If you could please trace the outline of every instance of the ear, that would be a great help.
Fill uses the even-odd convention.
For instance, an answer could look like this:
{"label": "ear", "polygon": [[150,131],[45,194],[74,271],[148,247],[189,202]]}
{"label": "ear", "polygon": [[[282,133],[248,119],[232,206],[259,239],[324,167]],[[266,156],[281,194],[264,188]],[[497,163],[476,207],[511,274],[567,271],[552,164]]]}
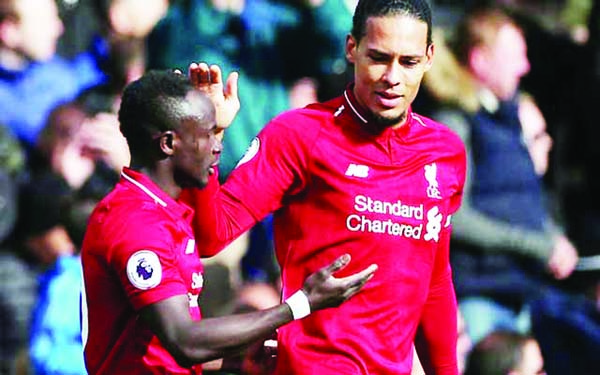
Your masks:
{"label": "ear", "polygon": [[354,64],[356,59],[355,57],[356,51],[358,47],[358,43],[355,39],[351,34],[348,34],[346,38],[345,53],[346,58],[350,63]]}
{"label": "ear", "polygon": [[469,69],[474,72],[476,76],[480,76],[480,75],[489,65],[486,56],[485,52],[482,47],[473,47],[469,54],[468,59]]}
{"label": "ear", "polygon": [[173,131],[166,131],[161,134],[159,138],[159,145],[160,149],[164,154],[168,156],[172,156],[174,153],[174,145],[175,141],[174,139],[176,135]]}
{"label": "ear", "polygon": [[424,72],[426,72],[430,70],[432,66],[435,49],[435,46],[432,42],[427,48],[425,57],[426,57],[425,65],[424,68]]}

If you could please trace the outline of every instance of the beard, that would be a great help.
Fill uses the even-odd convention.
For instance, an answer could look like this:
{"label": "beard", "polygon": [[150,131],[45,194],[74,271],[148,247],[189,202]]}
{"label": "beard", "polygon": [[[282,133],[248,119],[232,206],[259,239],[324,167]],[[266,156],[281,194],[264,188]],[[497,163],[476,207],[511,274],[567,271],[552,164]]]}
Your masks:
{"label": "beard", "polygon": [[406,111],[399,115],[391,117],[387,116],[383,116],[380,114],[371,113],[371,118],[372,122],[377,130],[382,131],[390,127],[392,127],[404,122],[406,118]]}
{"label": "beard", "polygon": [[193,175],[187,172],[180,169],[175,169],[173,173],[173,177],[175,182],[178,187],[183,188],[204,188],[207,184],[208,178],[203,178],[206,176],[197,175]]}

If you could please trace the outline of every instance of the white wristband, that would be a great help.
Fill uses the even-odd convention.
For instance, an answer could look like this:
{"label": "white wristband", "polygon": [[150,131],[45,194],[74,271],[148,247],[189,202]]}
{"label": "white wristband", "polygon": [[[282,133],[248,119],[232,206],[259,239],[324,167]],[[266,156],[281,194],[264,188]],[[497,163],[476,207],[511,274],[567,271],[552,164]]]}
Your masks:
{"label": "white wristband", "polygon": [[294,320],[298,320],[307,316],[311,313],[310,305],[307,297],[305,293],[300,289],[284,301],[291,309]]}

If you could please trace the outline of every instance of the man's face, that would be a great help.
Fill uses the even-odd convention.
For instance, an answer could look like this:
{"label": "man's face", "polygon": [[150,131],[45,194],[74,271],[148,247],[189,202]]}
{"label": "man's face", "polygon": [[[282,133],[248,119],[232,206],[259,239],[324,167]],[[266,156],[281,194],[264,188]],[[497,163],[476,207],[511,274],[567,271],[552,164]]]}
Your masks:
{"label": "man's face", "polygon": [[530,71],[530,65],[527,56],[527,51],[526,42],[521,32],[514,25],[506,24],[499,29],[494,43],[490,46],[480,46],[483,57],[478,79],[486,86],[501,100],[506,100],[512,98],[518,89],[521,78]]}
{"label": "man's face", "polygon": [[15,23],[16,30],[14,44],[13,48],[28,58],[35,61],[45,61],[51,58],[55,54],[58,39],[62,34],[64,30],[62,22],[59,17],[57,7],[54,0],[19,0],[17,3],[17,12],[20,18]]}
{"label": "man's face", "polygon": [[121,24],[118,26],[119,31],[130,37],[145,38],[153,28],[167,12],[169,4],[169,0],[123,0],[115,2],[113,13],[117,19],[112,20]]}
{"label": "man's face", "polygon": [[211,102],[201,94],[196,92],[190,92],[187,97],[186,110],[189,115],[182,121],[179,128],[175,133],[173,144],[174,152],[172,156],[175,182],[181,187],[204,187],[208,182],[209,175],[215,173],[222,147],[220,140],[216,136],[217,129],[214,108]]}
{"label": "man's face", "polygon": [[521,362],[514,373],[521,375],[545,375],[546,373],[544,370],[544,362],[540,348],[536,340],[529,340],[524,346],[522,350],[522,358]]}
{"label": "man's face", "polygon": [[431,66],[433,54],[433,45],[427,45],[427,37],[428,27],[426,23],[409,16],[401,15],[368,18],[366,24],[366,34],[359,42],[349,35],[346,44],[346,58],[355,65],[355,80],[354,93],[359,103],[368,110],[380,125],[386,126],[398,126],[404,123],[406,116],[407,110],[417,95],[423,75]]}

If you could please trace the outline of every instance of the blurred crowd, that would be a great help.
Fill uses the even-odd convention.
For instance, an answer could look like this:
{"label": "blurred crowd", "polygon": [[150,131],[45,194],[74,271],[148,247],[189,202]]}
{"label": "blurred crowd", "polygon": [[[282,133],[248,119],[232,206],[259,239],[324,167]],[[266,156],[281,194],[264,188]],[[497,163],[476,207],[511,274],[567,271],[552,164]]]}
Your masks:
{"label": "blurred crowd", "polygon": [[[279,112],[336,97],[348,83],[352,72],[346,61],[344,48],[355,0],[0,0],[0,374],[85,374],[79,324],[80,263],[78,255],[88,216],[97,201],[115,185],[122,167],[129,165],[129,152],[117,121],[120,93],[127,84],[150,69],[185,69],[192,60],[219,64],[225,73],[238,70],[241,110],[225,136],[219,176],[224,181],[260,129]],[[600,265],[594,256],[600,256],[600,176],[595,105],[600,102],[600,0],[505,0],[488,2],[500,7],[500,14],[470,12],[486,1],[433,0],[436,56],[415,103],[415,111],[451,126],[464,140],[469,154],[469,171],[462,209],[453,220],[452,264],[461,315],[459,353],[465,374],[541,374],[543,366],[549,375],[592,374],[600,365]],[[270,217],[228,246],[227,250],[206,261],[205,287],[200,302],[204,317],[268,307],[279,303],[279,271],[273,258]],[[468,13],[472,23],[460,21]]]}

